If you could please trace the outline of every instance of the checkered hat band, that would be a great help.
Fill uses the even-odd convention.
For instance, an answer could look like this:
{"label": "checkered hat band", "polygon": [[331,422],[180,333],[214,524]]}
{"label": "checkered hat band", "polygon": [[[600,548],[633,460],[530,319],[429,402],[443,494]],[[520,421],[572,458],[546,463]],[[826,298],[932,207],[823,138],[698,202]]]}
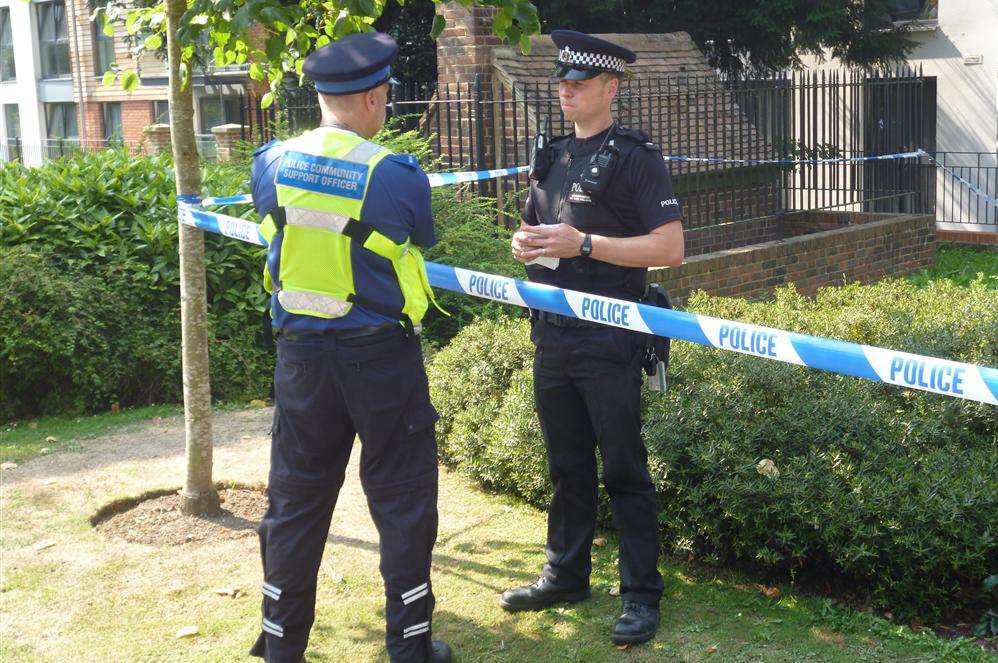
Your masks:
{"label": "checkered hat band", "polygon": [[558,62],[561,64],[574,65],[584,65],[603,69],[608,71],[625,72],[625,59],[605,54],[575,51],[566,46],[559,51]]}

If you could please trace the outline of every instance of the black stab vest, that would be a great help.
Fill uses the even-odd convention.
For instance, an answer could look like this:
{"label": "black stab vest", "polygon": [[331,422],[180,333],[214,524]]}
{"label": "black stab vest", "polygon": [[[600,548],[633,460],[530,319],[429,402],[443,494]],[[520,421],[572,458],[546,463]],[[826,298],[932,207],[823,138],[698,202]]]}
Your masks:
{"label": "black stab vest", "polygon": [[[619,153],[615,170],[606,191],[602,195],[588,194],[578,184],[579,175],[588,164],[594,152],[573,157],[569,150],[571,136],[554,139],[549,145],[554,152],[554,162],[548,175],[539,182],[531,182],[531,195],[537,220],[542,224],[565,223],[584,233],[613,237],[635,236],[640,235],[622,224],[619,210],[610,202],[610,193],[627,185],[622,170],[629,156],[636,149],[643,149],[649,138],[642,133],[634,130],[616,128],[612,139]],[[553,286],[634,301],[642,297],[646,287],[647,269],[618,266],[590,258],[580,256],[562,260],[555,271],[539,265],[526,265],[527,275],[531,281]]]}

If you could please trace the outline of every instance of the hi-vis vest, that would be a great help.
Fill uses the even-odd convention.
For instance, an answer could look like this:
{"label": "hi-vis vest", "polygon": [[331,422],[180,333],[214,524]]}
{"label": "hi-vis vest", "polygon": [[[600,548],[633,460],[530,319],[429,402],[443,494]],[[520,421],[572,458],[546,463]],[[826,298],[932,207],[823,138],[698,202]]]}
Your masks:
{"label": "hi-vis vest", "polygon": [[[270,294],[275,292],[281,307],[290,313],[329,319],[345,316],[355,304],[398,320],[406,326],[418,325],[433,298],[421,252],[407,240],[400,245],[359,218],[373,170],[391,151],[352,133],[321,127],[285,143],[285,151],[275,179],[278,206],[262,222],[261,231],[270,244],[277,232],[283,232],[276,282],[272,281],[270,271],[264,267],[264,287]],[[351,257],[352,242],[392,262],[404,301],[402,310],[394,310],[358,295],[354,284]]]}

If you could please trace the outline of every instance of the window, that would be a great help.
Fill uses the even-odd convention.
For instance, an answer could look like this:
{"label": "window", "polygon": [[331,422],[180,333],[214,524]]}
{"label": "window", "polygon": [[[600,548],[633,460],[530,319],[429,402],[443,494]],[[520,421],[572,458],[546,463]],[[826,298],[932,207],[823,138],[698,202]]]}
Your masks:
{"label": "window", "polygon": [[19,109],[16,104],[9,104],[3,106],[5,133],[3,148],[0,153],[5,155],[7,160],[19,160],[21,151],[20,136]]}
{"label": "window", "polygon": [[103,75],[111,66],[115,61],[115,49],[114,38],[105,34],[103,30],[103,14],[101,11],[95,18],[93,22],[93,36],[95,67],[95,74],[99,77]]}
{"label": "window", "polygon": [[104,137],[108,143],[119,142],[123,139],[122,116],[122,108],[120,102],[102,103],[102,109]]}
{"label": "window", "polygon": [[155,100],[153,103],[153,116],[155,124],[169,124],[170,119],[169,116],[169,102],[165,100]]}
{"label": "window", "polygon": [[69,43],[67,33],[67,22],[64,1],[54,1],[38,4],[38,25],[42,75],[46,79],[67,77],[71,74],[70,66]]}
{"label": "window", "polygon": [[74,148],[78,139],[76,109],[76,103],[47,103],[45,108],[48,154],[49,158],[54,158],[71,152]]}
{"label": "window", "polygon": [[209,134],[213,127],[231,123],[241,123],[242,98],[235,96],[219,97],[217,96],[201,97],[200,104],[201,133]]}
{"label": "window", "polygon": [[895,21],[902,21],[936,19],[938,15],[938,0],[889,0],[891,19]]}
{"label": "window", "polygon": [[8,7],[2,7],[0,10],[0,81],[14,80],[16,77],[12,31],[10,20],[10,11]]}

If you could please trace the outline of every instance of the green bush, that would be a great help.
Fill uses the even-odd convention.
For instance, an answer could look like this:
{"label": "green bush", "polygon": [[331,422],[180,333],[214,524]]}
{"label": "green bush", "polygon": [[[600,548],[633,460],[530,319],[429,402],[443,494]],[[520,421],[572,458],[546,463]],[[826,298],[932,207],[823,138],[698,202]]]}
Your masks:
{"label": "green bush", "polygon": [[[645,395],[645,431],[651,471],[659,492],[663,542],[667,550],[778,577],[810,575],[867,588],[873,604],[899,615],[933,616],[960,606],[997,564],[994,522],[998,501],[993,478],[998,475],[998,408],[678,342],[674,346],[669,392]],[[489,486],[543,505],[550,494],[544,478],[544,450],[531,400],[530,348],[526,323],[481,322],[465,329],[435,357],[430,372],[432,397],[446,415],[439,430],[444,459]],[[998,362],[998,295],[979,281],[966,288],[943,282],[921,288],[904,281],[823,289],[815,300],[802,297],[791,288],[781,289],[773,302],[755,302],[695,295],[688,308],[698,313],[993,366]],[[779,476],[766,476],[756,468],[762,459],[772,460]]]}
{"label": "green bush", "polygon": [[[1,419],[64,412],[98,411],[113,401],[125,405],[181,400],[180,372],[179,265],[174,184],[168,158],[137,156],[122,149],[82,154],[29,169],[14,163],[0,164],[0,257],[2,261],[3,305],[0,363]],[[257,398],[268,394],[274,359],[261,342],[261,318],[265,299],[260,277],[264,253],[261,248],[206,233],[205,240],[212,392],[216,399]],[[204,171],[206,196],[246,190],[247,163],[212,165]],[[252,208],[242,207],[239,212],[250,217]]]}
{"label": "green bush", "polygon": [[[512,259],[510,249],[511,231],[497,225],[495,200],[475,196],[466,191],[457,193],[452,187],[442,187],[433,190],[433,204],[434,220],[439,240],[435,246],[423,253],[427,260],[499,275],[523,277],[522,267]],[[520,316],[523,312],[504,304],[437,289],[436,294],[438,303],[448,314],[444,314],[432,307],[424,320],[424,337],[432,344],[442,347],[462,328],[477,318],[495,319]]]}
{"label": "green bush", "polygon": [[[131,155],[124,148],[62,158],[30,170],[16,163],[0,164],[0,259],[4,260],[5,320],[1,320],[0,371],[6,376],[2,385],[0,415],[4,419],[45,413],[95,411],[114,401],[127,405],[180,400],[179,264],[174,186],[170,158]],[[261,277],[265,251],[259,247],[206,232],[205,244],[212,392],[216,399],[237,400],[262,397],[269,392],[273,367],[273,354],[262,344],[262,315],[266,299]],[[494,202],[450,187],[434,190],[433,204],[440,244],[427,252],[429,259],[486,271],[511,274],[515,268],[508,249],[509,232],[496,229]],[[444,344],[458,329],[476,316],[497,317],[511,314],[508,307],[438,290],[441,305],[452,314],[448,317],[432,309],[425,321],[424,337],[431,348]],[[244,159],[203,168],[204,195],[226,195],[249,191],[249,163]],[[431,171],[429,143],[415,133],[388,130],[378,137],[397,151],[416,154]],[[28,339],[12,321],[35,315],[35,325],[44,338]],[[256,220],[252,206],[242,205],[224,209],[226,213]],[[5,282],[35,273],[44,274],[45,283]],[[6,363],[6,357],[17,357],[18,369]]]}

